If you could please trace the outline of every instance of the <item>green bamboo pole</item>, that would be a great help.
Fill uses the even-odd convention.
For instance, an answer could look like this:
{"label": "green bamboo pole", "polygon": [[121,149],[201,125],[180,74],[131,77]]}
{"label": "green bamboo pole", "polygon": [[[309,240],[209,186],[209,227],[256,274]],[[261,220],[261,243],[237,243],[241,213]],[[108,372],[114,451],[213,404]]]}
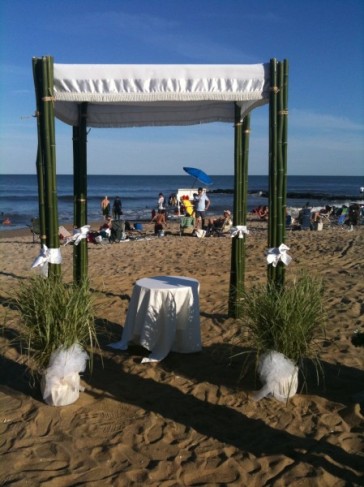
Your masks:
{"label": "green bamboo pole", "polygon": [[[283,93],[284,91],[283,100],[283,115],[284,125],[282,137],[282,148],[283,168],[284,172],[283,191],[283,205],[285,209],[285,215],[286,217],[287,199],[287,167],[288,165],[287,160],[288,138],[288,70],[289,68],[287,60],[283,60]],[[286,228],[284,225],[284,242],[286,235]]]}
{"label": "green bamboo pole", "polygon": [[[77,223],[80,219],[78,212],[79,210],[79,206],[77,203],[77,196],[79,185],[79,169],[78,171],[79,163],[79,157],[80,159],[79,151],[80,143],[79,145],[80,132],[80,128],[78,124],[72,128],[73,134],[72,140],[73,146],[73,172],[74,176],[73,181],[73,192],[74,196],[73,205],[74,213],[73,224],[77,229]],[[75,261],[74,264],[75,267]]]}
{"label": "green bamboo pole", "polygon": [[[269,113],[269,207],[268,240],[268,248],[276,247],[277,235],[277,94],[278,90],[277,83],[277,63],[276,59],[270,59],[270,90]],[[276,268],[271,265],[268,265],[268,283],[274,283],[276,279]]]}
{"label": "green bamboo pole", "polygon": [[[240,108],[235,104],[235,123],[234,162],[235,168],[234,175],[234,200],[233,217],[234,225],[246,225],[247,211],[248,171],[249,145],[250,123],[250,115],[247,115],[241,123],[240,118]],[[229,309],[228,313],[230,317],[239,318],[242,314],[242,295],[244,291],[245,257],[245,239],[234,237],[232,241],[231,266],[229,296]]]}
{"label": "green bamboo pole", "polygon": [[[87,224],[87,103],[83,103],[78,106],[79,112],[79,123],[77,127],[73,127],[74,166],[74,224],[78,229]],[[74,268],[74,282],[79,284],[83,282],[87,279],[88,261],[88,256],[87,239],[82,239],[78,246],[74,246],[73,260]]]}
{"label": "green bamboo pole", "polygon": [[[55,142],[54,119],[53,94],[53,59],[49,57],[33,58],[33,72],[35,81],[37,104],[38,136],[39,140],[37,158],[37,165],[38,185],[41,234],[42,234],[41,241],[46,244],[49,249],[59,249],[58,224],[56,184],[55,159]],[[61,270],[59,264],[49,264],[49,277],[59,275]]]}
{"label": "green bamboo pole", "polygon": [[[277,96],[277,233],[274,247],[277,247],[284,242],[285,236],[285,216],[286,210],[285,206],[284,189],[285,185],[284,182],[285,176],[284,172],[283,149],[284,115],[284,105],[283,98],[284,94],[283,85],[283,63],[278,61],[277,70],[278,77],[277,78],[278,91]],[[276,271],[276,277],[275,282],[278,287],[283,287],[284,283],[284,279],[285,267],[283,263],[279,261]]]}
{"label": "green bamboo pole", "polygon": [[[47,235],[47,246],[51,249],[59,249],[58,218],[56,180],[55,134],[54,125],[53,70],[53,60],[50,56],[42,57],[42,74],[41,129],[42,145],[44,157],[45,189],[45,215]],[[61,272],[61,268],[60,264],[50,263],[48,273],[49,277],[59,276]]]}
{"label": "green bamboo pole", "polygon": [[46,234],[45,217],[45,209],[44,186],[44,165],[42,156],[42,152],[40,144],[38,143],[37,155],[36,166],[37,170],[38,192],[38,210],[39,220],[40,236],[40,240],[41,246],[46,243],[47,238]]}
{"label": "green bamboo pole", "polygon": [[[59,249],[58,223],[57,200],[55,140],[54,120],[53,75],[53,58],[46,56],[41,58],[41,107],[40,114],[41,132],[42,148],[44,164],[44,179],[45,215],[47,242],[48,249]],[[49,277],[60,275],[61,271],[61,265],[53,263],[49,265],[48,273]]]}
{"label": "green bamboo pole", "polygon": [[52,248],[59,248],[60,244],[59,239],[58,205],[57,185],[56,174],[56,155],[55,132],[54,98],[54,83],[53,64],[53,60],[51,57],[47,57],[47,61],[46,66],[47,66],[48,92],[48,96],[50,99],[48,102],[48,117],[49,135],[51,161],[51,179],[52,215],[51,228]]}
{"label": "green bamboo pole", "polygon": [[36,164],[38,187],[38,202],[39,214],[38,212],[40,231],[40,241],[41,245],[46,244],[47,238],[46,232],[45,211],[45,195],[44,190],[45,182],[43,152],[42,148],[41,127],[40,119],[41,101],[42,73],[42,66],[41,59],[37,58],[32,59],[34,85],[35,87],[36,108],[37,130],[38,143]]}

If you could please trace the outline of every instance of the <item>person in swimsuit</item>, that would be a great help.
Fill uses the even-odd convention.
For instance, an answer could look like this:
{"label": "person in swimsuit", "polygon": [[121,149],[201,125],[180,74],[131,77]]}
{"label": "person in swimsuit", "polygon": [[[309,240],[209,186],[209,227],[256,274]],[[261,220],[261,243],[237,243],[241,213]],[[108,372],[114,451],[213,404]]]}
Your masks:
{"label": "person in swimsuit", "polygon": [[106,221],[110,214],[110,202],[108,198],[108,196],[105,196],[101,203],[101,208],[104,219]]}
{"label": "person in swimsuit", "polygon": [[168,227],[167,226],[165,215],[165,210],[158,210],[157,214],[152,218],[151,222],[153,222],[155,223],[154,228],[154,232],[157,236],[160,231],[164,230],[164,227]]}

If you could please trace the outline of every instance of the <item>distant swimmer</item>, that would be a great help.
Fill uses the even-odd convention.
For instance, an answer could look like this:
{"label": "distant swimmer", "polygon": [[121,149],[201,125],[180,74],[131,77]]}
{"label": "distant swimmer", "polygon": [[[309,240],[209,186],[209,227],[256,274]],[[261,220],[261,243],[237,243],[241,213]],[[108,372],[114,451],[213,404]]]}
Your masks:
{"label": "distant swimmer", "polygon": [[364,193],[364,187],[360,187],[360,193]]}

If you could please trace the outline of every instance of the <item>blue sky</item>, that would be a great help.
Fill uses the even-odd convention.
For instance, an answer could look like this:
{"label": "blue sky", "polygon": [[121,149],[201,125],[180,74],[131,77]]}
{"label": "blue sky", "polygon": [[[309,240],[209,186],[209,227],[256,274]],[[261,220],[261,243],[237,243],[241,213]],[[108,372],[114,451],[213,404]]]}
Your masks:
{"label": "blue sky", "polygon": [[[364,176],[364,0],[257,0],[253,1],[237,0],[87,0],[1,0],[0,5],[0,173],[35,173],[35,161],[37,144],[34,88],[32,74],[32,58],[51,54],[57,63],[138,64],[250,64],[266,62],[272,57],[289,60],[288,174],[349,175]],[[182,166],[197,166],[212,174],[233,174],[233,127],[228,124],[214,123],[187,127],[109,129],[91,129],[88,140],[88,173],[93,174],[183,174]],[[268,107],[261,107],[251,113],[250,174],[268,174]],[[72,173],[72,127],[56,121],[57,171],[60,175]]]}

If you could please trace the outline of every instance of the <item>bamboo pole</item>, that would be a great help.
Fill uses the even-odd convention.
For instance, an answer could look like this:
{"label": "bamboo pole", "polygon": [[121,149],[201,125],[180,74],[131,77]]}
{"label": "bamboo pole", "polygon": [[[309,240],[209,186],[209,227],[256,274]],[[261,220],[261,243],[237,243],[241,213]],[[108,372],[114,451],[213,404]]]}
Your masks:
{"label": "bamboo pole", "polygon": [[47,239],[46,233],[45,216],[45,210],[44,187],[44,164],[42,156],[42,151],[40,145],[38,141],[37,157],[36,164],[37,171],[38,191],[38,212],[39,218],[40,240],[41,246],[45,244]]}
{"label": "bamboo pole", "polygon": [[[78,229],[87,224],[87,103],[82,103],[78,106],[79,114],[79,119],[78,126],[73,128],[73,143],[74,165],[74,224]],[[87,239],[82,239],[78,246],[74,246],[73,253],[74,277],[74,282],[80,284],[87,278],[88,264],[88,256]]]}
{"label": "bamboo pole", "polygon": [[[39,199],[39,212],[41,235],[41,243],[46,245],[51,251],[52,259],[59,247],[58,222],[56,179],[56,163],[55,144],[53,82],[53,58],[49,57],[43,57],[41,58],[33,58],[33,73],[35,85],[37,108],[38,145],[37,160],[38,193]],[[52,262],[48,267],[48,273],[49,277],[60,275],[61,269],[60,264]]]}
{"label": "bamboo pole", "polygon": [[37,156],[36,163],[38,187],[38,205],[39,211],[38,215],[39,219],[40,237],[41,246],[46,243],[47,237],[46,233],[45,210],[45,195],[44,188],[45,184],[44,165],[42,146],[41,129],[40,117],[41,103],[42,69],[41,59],[37,58],[32,58],[33,73],[33,77],[35,89],[36,105],[37,134],[38,140]]}
{"label": "bamboo pole", "polygon": [[[283,60],[283,93],[284,91],[283,100],[283,115],[284,125],[282,137],[282,154],[284,175],[283,188],[283,203],[286,214],[287,202],[287,172],[288,162],[287,158],[288,140],[288,71],[289,67],[288,64],[288,60]],[[284,240],[285,242],[286,227],[284,227]]]}
{"label": "bamboo pole", "polygon": [[[270,91],[269,114],[269,208],[268,231],[268,247],[271,248],[276,246],[277,236],[277,94],[278,90],[277,83],[277,63],[276,59],[270,59]],[[268,265],[268,283],[274,283],[276,279],[276,268],[271,265]]]}
{"label": "bamboo pole", "polygon": [[[277,70],[277,84],[278,88],[277,99],[277,233],[274,247],[277,247],[284,242],[285,236],[285,215],[286,213],[284,193],[284,181],[285,177],[284,173],[283,152],[283,141],[284,121],[283,98],[284,94],[283,89],[283,63],[278,61]],[[284,280],[285,267],[283,263],[279,261],[276,271],[276,275],[275,282],[277,286],[283,288]]]}
{"label": "bamboo pole", "polygon": [[[285,224],[286,220],[287,167],[287,133],[288,65],[287,61],[277,63],[275,59],[271,59],[271,65],[270,78],[271,82],[270,91],[270,139],[269,144],[270,148],[269,163],[269,204],[270,208],[269,213],[269,227],[268,246],[277,248],[285,242],[286,234]],[[268,265],[268,282],[280,288],[284,287],[285,267],[281,260],[276,267]]]}
{"label": "bamboo pole", "polygon": [[[41,128],[42,146],[44,157],[45,191],[45,216],[47,235],[47,246],[51,249],[59,249],[58,220],[57,195],[56,184],[56,165],[55,144],[53,84],[53,59],[48,56],[42,58],[42,79],[41,122]],[[61,269],[60,264],[50,263],[48,273],[49,277],[60,275]]]}
{"label": "bamboo pole", "polygon": [[48,110],[47,111],[47,122],[49,130],[50,158],[51,201],[52,211],[51,228],[50,239],[51,247],[54,248],[59,247],[59,240],[58,207],[57,182],[56,179],[56,156],[55,133],[54,101],[53,92],[54,83],[53,68],[53,59],[49,57],[46,57],[47,81],[48,79],[47,94],[48,100],[46,101]]}
{"label": "bamboo pole", "polygon": [[[234,162],[235,168],[234,175],[234,200],[233,217],[234,225],[246,225],[247,209],[248,175],[249,144],[250,124],[250,115],[247,115],[241,123],[240,118],[240,108],[235,104],[235,135]],[[234,237],[232,241],[231,266],[230,278],[229,301],[229,309],[228,313],[230,317],[239,318],[242,314],[242,295],[244,291],[245,257],[245,239]]]}

